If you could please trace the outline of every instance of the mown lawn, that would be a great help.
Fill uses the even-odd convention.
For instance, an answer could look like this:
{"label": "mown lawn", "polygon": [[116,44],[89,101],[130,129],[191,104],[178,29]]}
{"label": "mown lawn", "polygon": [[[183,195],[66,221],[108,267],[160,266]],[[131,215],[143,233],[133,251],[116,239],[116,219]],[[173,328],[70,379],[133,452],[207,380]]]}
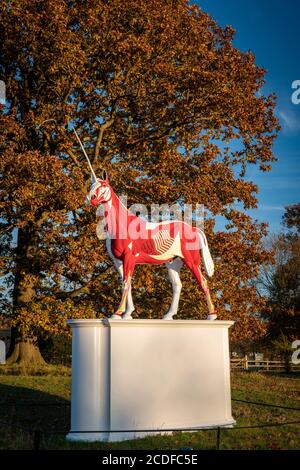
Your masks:
{"label": "mown lawn", "polygon": [[[40,448],[45,449],[140,449],[146,450],[157,449],[216,449],[216,430],[202,431],[190,433],[175,433],[170,436],[158,436],[118,443],[72,443],[65,441],[64,430],[67,434],[70,424],[70,370],[63,367],[52,367],[36,372],[41,375],[8,375],[4,369],[0,367],[0,420],[26,428],[42,430]],[[232,372],[232,398],[236,399],[274,404],[295,408],[300,408],[299,394],[300,390],[300,373],[289,374],[279,373],[245,372]],[[300,423],[277,427],[266,427],[251,429],[221,429],[220,449],[300,449]],[[248,404],[232,400],[233,416],[239,426],[273,423],[284,423],[292,421],[300,421],[300,412],[296,411]],[[33,435],[21,429],[0,424],[0,449],[33,449]],[[55,431],[64,431],[60,434],[55,436]],[[20,407],[15,403],[24,403]]]}

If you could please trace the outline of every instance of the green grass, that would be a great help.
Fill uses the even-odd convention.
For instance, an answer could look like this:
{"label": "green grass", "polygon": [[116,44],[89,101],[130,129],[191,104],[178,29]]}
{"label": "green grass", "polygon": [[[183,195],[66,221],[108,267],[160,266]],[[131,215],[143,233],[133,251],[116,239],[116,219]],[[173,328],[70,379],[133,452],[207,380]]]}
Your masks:
{"label": "green grass", "polygon": [[[11,405],[0,406],[0,420],[32,429],[40,429],[46,431],[64,430],[68,432],[70,425],[70,406],[13,406],[13,401],[31,403],[63,403],[68,404],[70,400],[70,368],[49,366],[35,371],[0,368],[0,402],[11,400]],[[300,375],[296,373],[289,374],[279,373],[247,372],[232,372],[232,398],[258,402],[263,402],[292,407],[300,408],[299,392],[300,388]],[[189,448],[195,449],[214,449],[216,445],[216,430],[188,433],[175,433],[170,436],[153,436],[133,441],[127,441],[119,443],[73,443],[65,441],[64,434],[57,436],[49,434],[42,435],[41,444],[41,449],[141,449],[145,450],[156,449],[160,450]],[[241,430],[237,429],[221,429],[221,449],[300,449],[300,424],[277,427]],[[237,422],[237,426],[253,425],[269,423],[283,423],[296,420],[300,421],[300,413],[296,411],[246,404],[232,401],[233,415]],[[33,436],[24,431],[11,427],[0,425],[0,449],[33,449]]]}

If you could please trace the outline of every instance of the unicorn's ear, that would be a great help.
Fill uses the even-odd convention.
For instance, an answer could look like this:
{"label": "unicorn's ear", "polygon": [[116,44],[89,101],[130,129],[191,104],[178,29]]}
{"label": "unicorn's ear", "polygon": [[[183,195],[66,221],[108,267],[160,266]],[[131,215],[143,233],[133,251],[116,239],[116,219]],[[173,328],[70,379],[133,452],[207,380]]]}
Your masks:
{"label": "unicorn's ear", "polygon": [[108,181],[108,176],[106,170],[103,170],[102,176],[102,180],[109,182]]}

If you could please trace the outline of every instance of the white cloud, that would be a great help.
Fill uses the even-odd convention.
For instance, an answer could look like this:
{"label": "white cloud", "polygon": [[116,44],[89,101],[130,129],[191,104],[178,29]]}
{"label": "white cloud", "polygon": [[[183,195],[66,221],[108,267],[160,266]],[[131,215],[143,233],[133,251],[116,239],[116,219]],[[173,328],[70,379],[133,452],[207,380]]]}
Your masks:
{"label": "white cloud", "polygon": [[299,116],[292,110],[290,109],[285,109],[279,108],[278,110],[278,114],[280,118],[281,122],[281,123],[285,129],[292,131],[296,131],[300,129],[300,120]]}

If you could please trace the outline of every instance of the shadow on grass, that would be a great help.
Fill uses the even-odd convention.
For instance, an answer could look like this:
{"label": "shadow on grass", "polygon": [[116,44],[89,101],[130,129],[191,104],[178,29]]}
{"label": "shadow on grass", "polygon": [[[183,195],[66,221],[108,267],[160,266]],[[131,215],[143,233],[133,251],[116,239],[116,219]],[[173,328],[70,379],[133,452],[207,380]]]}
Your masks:
{"label": "shadow on grass", "polygon": [[[215,449],[216,431],[208,431],[201,433],[175,433],[171,436],[150,436],[132,441],[114,442],[97,442],[91,443],[66,441],[65,437],[70,428],[70,402],[57,395],[53,395],[45,392],[24,387],[0,384],[0,421],[7,422],[9,427],[0,423],[0,449],[34,449],[34,430],[41,430],[40,449],[63,449],[68,450],[83,449],[108,450],[112,449],[129,450],[142,449],[140,450],[169,449],[198,448]],[[22,431],[16,426],[20,426],[31,432]]]}
{"label": "shadow on grass", "polygon": [[[0,384],[0,420],[15,425],[19,425],[31,431],[38,429],[42,431],[40,449],[63,449],[67,450],[84,449],[108,450],[113,449],[128,450],[141,449],[145,450],[166,449],[178,450],[183,448],[202,449],[215,449],[217,435],[216,430],[202,431],[191,433],[176,433],[170,436],[151,436],[133,441],[125,441],[117,443],[95,443],[69,442],[65,441],[65,435],[70,429],[70,404],[67,399],[69,387],[69,377],[5,377],[5,381],[15,381],[12,383]],[[299,426],[294,425],[277,428],[249,429],[244,430],[224,429],[221,433],[221,449],[299,449]],[[234,416],[239,419],[239,425],[245,425],[272,422],[282,422],[297,419],[292,411],[250,406],[245,403],[234,405]],[[34,445],[34,433],[27,433],[13,427],[0,424],[0,449],[32,449]],[[264,381],[259,389],[248,380],[243,386],[240,398],[247,398],[249,393],[249,399],[263,401],[274,400],[274,403],[285,404],[278,394],[283,386],[279,383],[275,390],[267,390],[268,396],[264,396],[266,385]],[[274,371],[271,375],[284,379],[299,378],[299,374],[288,374]],[[293,396],[286,404],[294,403]],[[36,388],[45,388],[44,392]]]}
{"label": "shadow on grass", "polygon": [[32,431],[36,429],[45,430],[69,430],[70,422],[70,402],[64,399],[60,396],[53,395],[37,390],[20,386],[15,386],[4,384],[0,384],[0,421],[21,426]]}

